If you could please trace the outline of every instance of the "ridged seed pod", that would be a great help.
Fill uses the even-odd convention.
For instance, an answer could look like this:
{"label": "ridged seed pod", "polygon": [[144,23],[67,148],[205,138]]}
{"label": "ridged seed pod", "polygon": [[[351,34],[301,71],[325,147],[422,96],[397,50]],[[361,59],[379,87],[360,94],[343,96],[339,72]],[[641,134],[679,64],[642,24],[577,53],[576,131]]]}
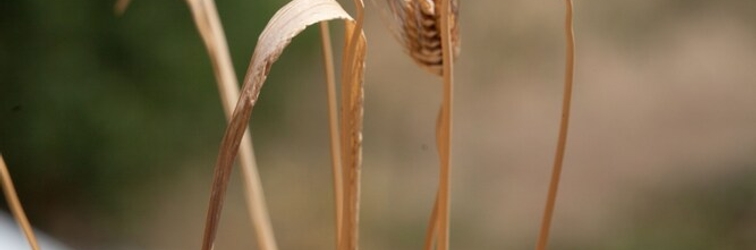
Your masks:
{"label": "ridged seed pod", "polygon": [[[441,44],[440,19],[441,8],[440,10],[439,0],[387,0],[390,10],[399,26],[398,31],[398,36],[407,53],[419,66],[436,75],[442,76],[443,71],[443,60]],[[450,23],[453,56],[451,57],[456,59],[460,51],[460,44],[458,24],[458,0],[450,0],[452,12]]]}

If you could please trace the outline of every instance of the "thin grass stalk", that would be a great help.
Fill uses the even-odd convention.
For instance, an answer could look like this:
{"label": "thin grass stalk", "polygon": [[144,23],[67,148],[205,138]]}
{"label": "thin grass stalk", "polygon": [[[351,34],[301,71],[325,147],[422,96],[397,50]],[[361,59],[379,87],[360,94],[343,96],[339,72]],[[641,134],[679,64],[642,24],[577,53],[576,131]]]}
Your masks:
{"label": "thin grass stalk", "polygon": [[360,44],[364,17],[364,3],[359,0],[355,0],[356,17],[354,27],[347,26],[345,49],[343,57],[341,96],[342,102],[341,136],[342,154],[342,172],[344,187],[343,215],[342,220],[341,239],[337,249],[346,250],[358,250],[359,232],[359,219],[361,155],[361,121],[354,121],[355,115],[361,116],[362,109],[361,105],[362,91],[362,86],[352,86],[353,79],[357,71],[361,71],[364,65],[358,65],[356,52],[362,44]]}
{"label": "thin grass stalk", "polygon": [[[439,200],[440,188],[436,193],[434,204],[426,232],[424,244],[424,250],[432,250],[434,246],[434,240],[437,234],[439,220],[438,216],[439,204]],[[441,148],[443,147],[442,143],[442,139],[444,132],[442,129],[443,115],[443,110],[439,108],[439,111],[436,122],[436,142],[437,152],[439,156],[439,161],[442,161],[443,153],[442,155]]]}
{"label": "thin grass stalk", "polygon": [[451,18],[451,8],[449,0],[441,0],[441,32],[443,63],[443,91],[440,128],[439,150],[441,157],[441,165],[439,181],[438,207],[437,242],[438,250],[449,250],[449,227],[450,203],[451,153],[452,138],[453,92],[453,65],[454,63],[452,58],[453,52],[451,38],[450,22]]}
{"label": "thin grass stalk", "polygon": [[[357,180],[356,169],[348,163],[352,161],[349,150],[348,128],[349,126],[348,122],[343,118],[343,114],[347,113],[348,107],[342,104],[342,112],[340,138],[341,145],[345,145],[342,149],[342,178],[343,194],[342,224],[339,236],[340,242],[337,249],[344,250],[349,250],[353,249],[351,246],[355,245],[354,239],[356,234],[354,231],[357,223],[358,194],[355,190]],[[347,98],[349,85],[347,84],[342,84],[342,99]]]}
{"label": "thin grass stalk", "polygon": [[[213,0],[188,0],[196,24],[209,54],[226,118],[230,120],[237,99],[239,95],[239,86],[230,55],[225,35]],[[271,224],[257,167],[249,130],[247,129],[240,145],[239,160],[245,187],[245,198],[247,205],[247,210],[255,230],[259,249],[266,250],[276,250],[277,246]]]}
{"label": "thin grass stalk", "polygon": [[[343,190],[342,197],[342,224],[338,234],[339,242],[337,246],[337,250],[346,250],[351,242],[352,235],[351,231],[353,222],[353,216],[351,216],[354,212],[353,200],[356,200],[351,196],[354,194],[352,182],[353,167],[349,165],[350,159],[348,132],[349,123],[344,118],[344,114],[348,112],[348,108],[344,101],[348,96],[349,86],[346,82],[346,73],[342,72],[341,96],[342,102],[341,108],[340,129],[340,145],[343,145],[341,155],[342,168],[341,177]],[[347,69],[350,63],[348,60],[349,50],[345,49],[342,60],[342,70]],[[348,48],[352,41],[346,40],[345,46]]]}
{"label": "thin grass stalk", "polygon": [[1,153],[0,156],[0,178],[2,181],[2,188],[9,205],[12,214],[22,230],[28,242],[33,250],[38,250],[40,249],[32,228],[26,216],[13,184],[12,180]]}
{"label": "thin grass stalk", "polygon": [[575,47],[573,21],[573,5],[572,0],[566,0],[565,36],[566,46],[566,57],[562,111],[557,146],[545,207],[536,248],[536,250],[545,250],[548,244],[549,234],[561,174],[566,145],[572,95],[574,75]]}
{"label": "thin grass stalk", "polygon": [[341,149],[339,137],[338,112],[336,91],[335,74],[335,68],[334,64],[332,44],[330,36],[330,31],[328,22],[320,22],[320,26],[325,73],[326,77],[328,106],[330,141],[330,145],[333,179],[334,188],[335,212],[335,233],[337,247],[341,238],[341,233],[343,210],[343,184],[341,158]]}
{"label": "thin grass stalk", "polygon": [[439,197],[437,192],[432,211],[428,224],[425,237],[423,250],[432,250],[434,245],[434,239],[437,231],[438,213],[438,199]]}

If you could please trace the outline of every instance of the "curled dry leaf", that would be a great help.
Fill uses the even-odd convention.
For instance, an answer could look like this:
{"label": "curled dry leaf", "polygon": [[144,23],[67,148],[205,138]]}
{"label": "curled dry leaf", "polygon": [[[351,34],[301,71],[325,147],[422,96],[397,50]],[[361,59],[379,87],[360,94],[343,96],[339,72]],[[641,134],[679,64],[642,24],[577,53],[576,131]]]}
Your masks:
{"label": "curled dry leaf", "polygon": [[[257,100],[261,88],[273,64],[293,38],[308,26],[318,22],[336,19],[346,19],[349,28],[352,19],[335,0],[294,0],[283,7],[272,17],[260,36],[244,80],[244,84],[233,114],[222,140],[218,157],[215,168],[204,237],[202,246],[202,250],[210,250],[213,246],[228,181],[231,171],[231,167],[238,152],[240,143],[245,130],[248,125],[252,109]],[[361,74],[363,62],[357,63],[347,63],[352,67],[346,67],[341,71],[353,74],[359,70],[359,83],[345,82],[341,85],[357,87],[361,96]],[[364,36],[360,35],[357,41],[348,40],[345,44],[364,44]],[[361,121],[350,121],[350,128],[359,125],[360,131],[362,122]],[[362,111],[360,95],[358,103],[360,116]],[[350,112],[354,114],[356,106],[350,106]],[[356,139],[362,138],[360,132],[356,132]],[[354,145],[355,139],[349,139],[350,146]],[[342,79],[351,79],[354,77],[342,77]],[[355,148],[349,148],[354,152]]]}
{"label": "curled dry leaf", "polygon": [[[214,0],[186,0],[192,14],[195,23],[206,47],[216,80],[222,102],[224,113],[229,121],[233,113],[239,93],[239,83],[231,59],[225,35]],[[270,250],[278,250],[277,245],[267,209],[263,189],[258,172],[252,142],[251,135],[248,130],[240,143],[238,157],[245,190],[245,200],[247,204],[247,210],[256,234],[256,240],[259,249]]]}

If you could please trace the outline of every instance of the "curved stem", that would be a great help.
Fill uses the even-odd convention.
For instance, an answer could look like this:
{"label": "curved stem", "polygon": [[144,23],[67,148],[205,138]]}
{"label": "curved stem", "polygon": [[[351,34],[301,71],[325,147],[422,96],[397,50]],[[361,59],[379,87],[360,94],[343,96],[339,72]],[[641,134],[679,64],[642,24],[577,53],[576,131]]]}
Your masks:
{"label": "curved stem", "polygon": [[440,24],[441,32],[443,64],[443,92],[439,140],[441,146],[439,149],[441,160],[441,165],[439,179],[438,201],[437,246],[439,250],[449,250],[449,243],[450,190],[451,164],[452,125],[453,105],[453,61],[452,57],[453,53],[451,39],[450,25],[451,15],[451,8],[449,0],[441,0],[441,26]]}
{"label": "curved stem", "polygon": [[361,149],[355,147],[355,142],[361,135],[354,134],[355,127],[353,113],[354,105],[353,94],[359,92],[360,99],[362,95],[362,86],[353,85],[356,67],[356,58],[358,46],[362,46],[360,38],[362,32],[364,17],[364,5],[361,0],[354,0],[355,4],[356,17],[353,26],[347,26],[345,49],[342,62],[341,94],[342,104],[341,108],[342,112],[341,127],[342,172],[343,194],[342,225],[340,229],[338,249],[343,250],[357,250],[359,243],[359,214],[360,192],[360,176],[359,155],[354,154],[359,151],[361,155]]}
{"label": "curved stem", "polygon": [[426,234],[424,242],[424,246],[423,249],[426,250],[432,250],[433,248],[433,241],[436,234],[437,229],[438,215],[438,204],[439,206],[438,197],[438,192],[436,196],[436,197],[430,218],[428,226],[426,230]]}
{"label": "curved stem", "polygon": [[569,120],[573,85],[574,71],[574,47],[573,14],[573,5],[571,0],[566,0],[566,18],[565,22],[566,44],[566,60],[562,111],[556,153],[549,186],[547,198],[537,243],[536,250],[545,250],[548,243],[549,233],[561,174],[566,145]]}
{"label": "curved stem", "polygon": [[17,222],[21,228],[33,250],[38,250],[40,249],[32,228],[26,216],[13,185],[11,177],[1,154],[0,155],[0,176],[3,190],[11,211]]}
{"label": "curved stem", "polygon": [[343,185],[341,159],[341,150],[339,137],[338,114],[334,65],[332,45],[328,23],[324,21],[320,23],[320,27],[325,69],[327,89],[329,123],[330,137],[330,144],[332,167],[334,189],[335,211],[336,244],[337,246],[341,238],[341,229],[343,205]]}

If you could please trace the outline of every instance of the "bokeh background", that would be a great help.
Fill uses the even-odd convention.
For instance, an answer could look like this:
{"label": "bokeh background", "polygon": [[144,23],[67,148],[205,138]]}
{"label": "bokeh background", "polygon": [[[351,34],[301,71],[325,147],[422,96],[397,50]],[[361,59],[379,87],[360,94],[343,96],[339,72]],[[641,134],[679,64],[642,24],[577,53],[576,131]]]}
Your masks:
{"label": "bokeh background", "polygon": [[[134,1],[123,17],[113,16],[113,1],[68,1],[10,0],[0,1],[0,149],[9,167],[32,224],[73,249],[196,249],[200,242],[215,155],[225,124],[209,61],[184,1]],[[551,249],[756,249],[756,29],[756,2],[740,0],[708,1],[674,0],[576,1],[577,68],[572,120],[564,172],[553,227]],[[455,249],[528,249],[534,247],[555,146],[561,98],[564,59],[563,30],[563,1],[512,1],[478,0],[461,2],[462,54],[457,64],[451,246]],[[433,136],[441,89],[438,79],[417,68],[403,53],[373,4],[368,6],[366,30],[369,46],[367,67],[361,243],[363,249],[420,249],[436,188],[437,164]],[[333,249],[333,211],[325,93],[317,29],[312,27],[296,38],[273,68],[251,122],[257,157],[275,231],[281,249]],[[245,72],[257,35],[284,0],[255,1],[217,0],[237,73]],[[256,245],[244,205],[240,180],[236,171],[225,206],[217,249],[255,249]],[[351,0],[342,3],[351,10]]]}

